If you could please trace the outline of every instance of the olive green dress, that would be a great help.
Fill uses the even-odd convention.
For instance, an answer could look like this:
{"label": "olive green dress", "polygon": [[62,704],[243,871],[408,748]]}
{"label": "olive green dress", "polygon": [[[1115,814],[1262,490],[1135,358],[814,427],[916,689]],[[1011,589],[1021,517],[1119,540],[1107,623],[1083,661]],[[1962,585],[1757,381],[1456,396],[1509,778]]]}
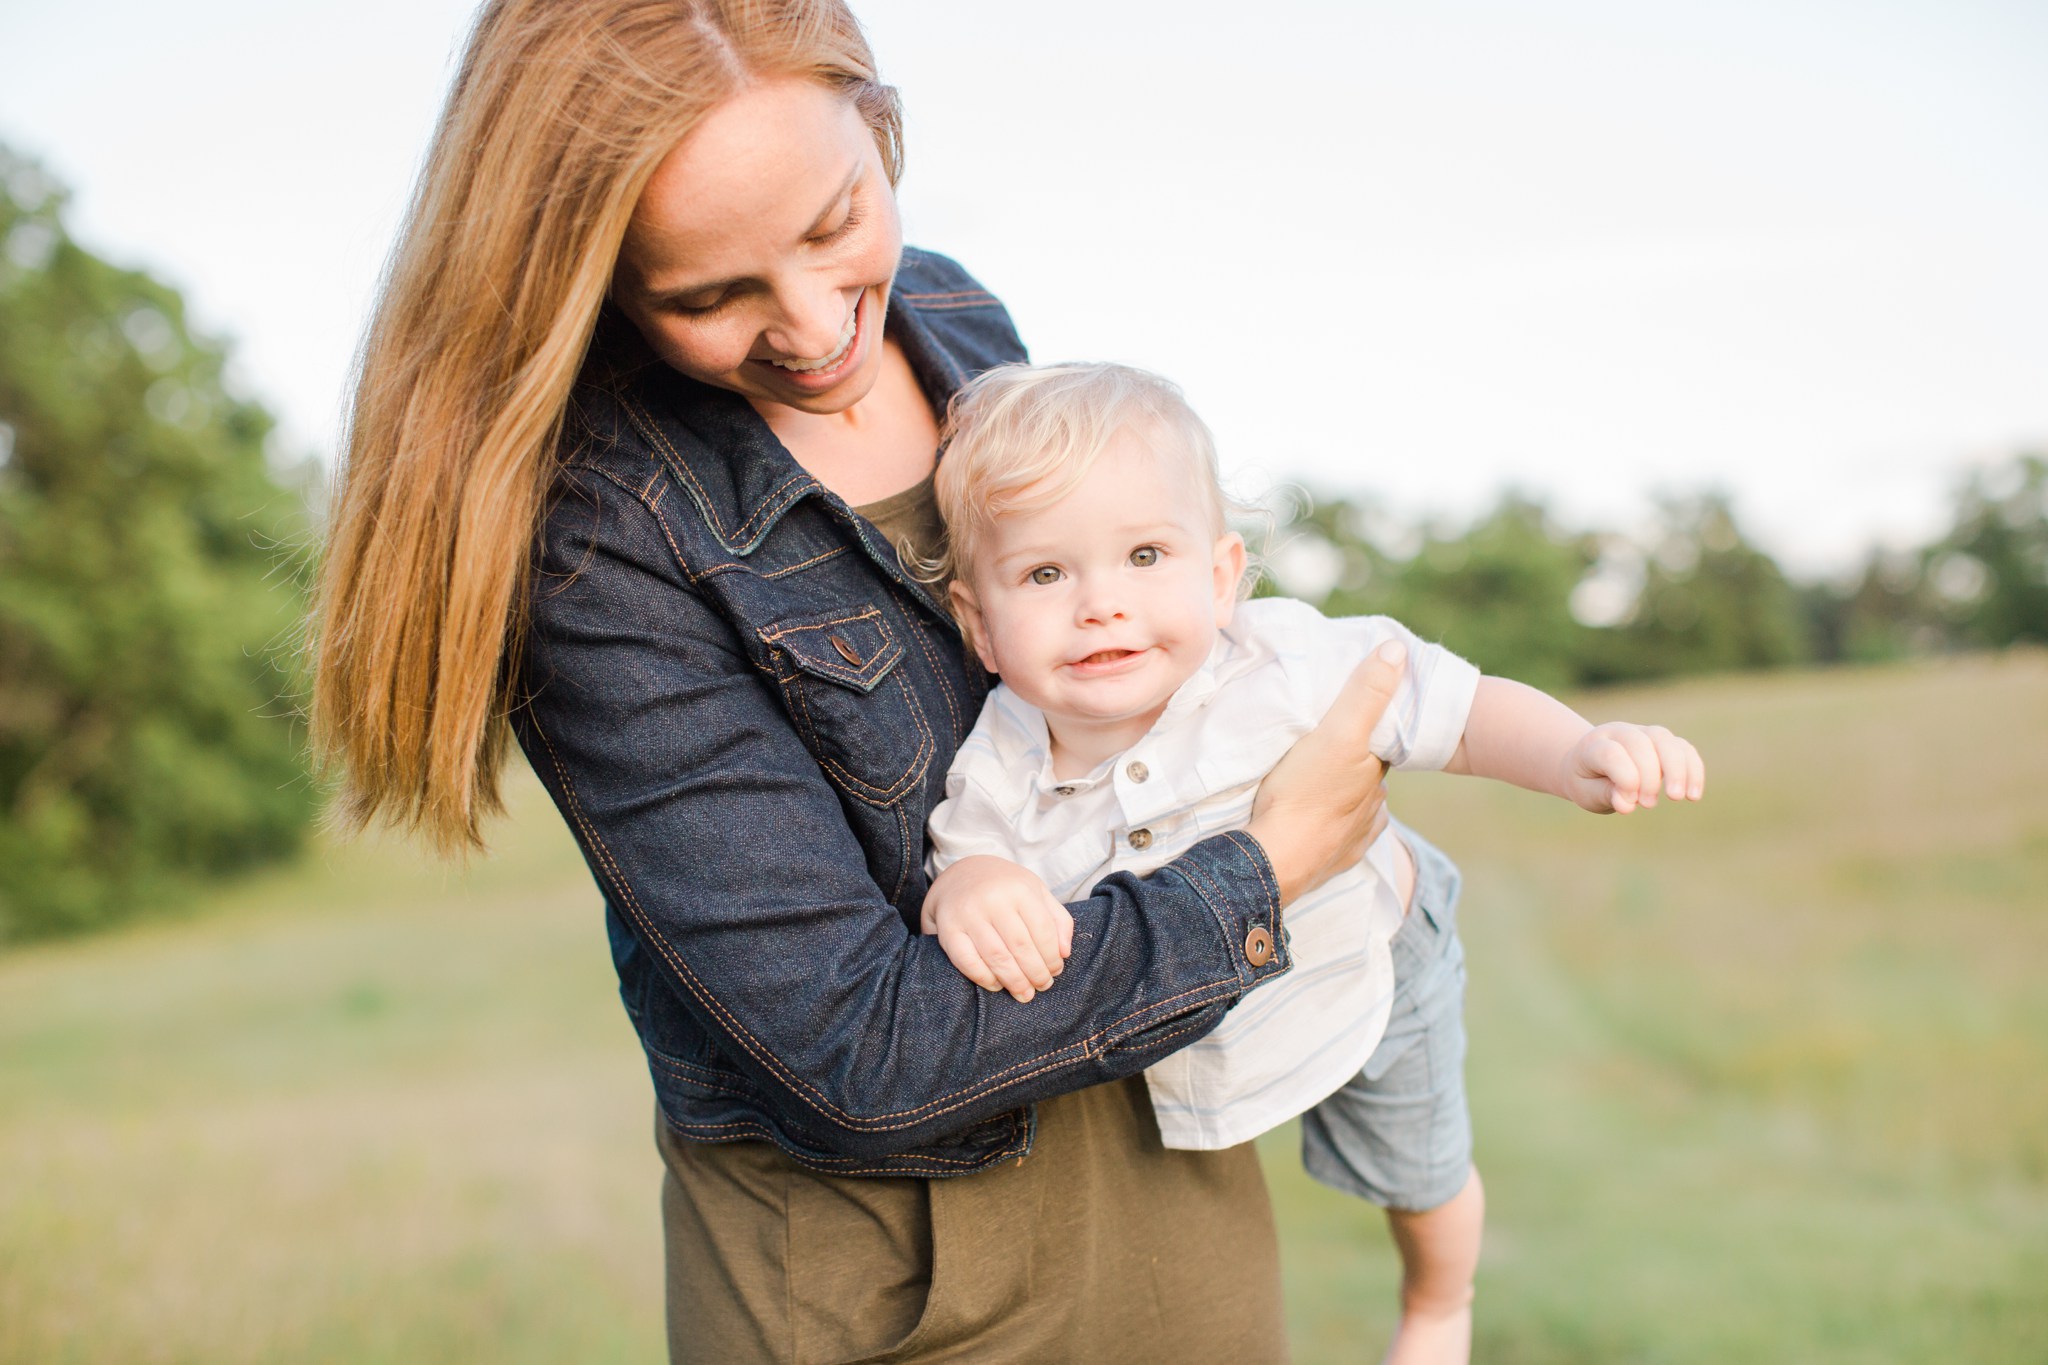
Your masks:
{"label": "olive green dress", "polygon": [[[1041,1102],[1034,1148],[1024,1159],[975,1175],[947,1179],[835,1177],[805,1170],[768,1142],[698,1143],[679,1137],[657,1116],[657,1140],[666,1168],[663,1191],[669,1344],[675,1362],[740,1365],[745,1362],[974,1362],[995,1365],[1269,1362],[1287,1359],[1275,1229],[1263,1177],[1250,1144],[1218,1152],[1167,1151],[1161,1144],[1142,1076]],[[927,481],[860,510],[896,543],[932,548],[943,533]]]}

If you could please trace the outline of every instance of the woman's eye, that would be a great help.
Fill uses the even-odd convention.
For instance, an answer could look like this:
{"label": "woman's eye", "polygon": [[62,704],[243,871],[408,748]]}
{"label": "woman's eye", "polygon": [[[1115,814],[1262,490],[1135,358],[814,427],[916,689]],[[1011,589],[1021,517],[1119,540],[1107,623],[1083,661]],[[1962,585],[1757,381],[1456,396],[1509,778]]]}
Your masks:
{"label": "woman's eye", "polygon": [[1032,584],[1041,586],[1049,585],[1058,581],[1063,577],[1062,571],[1056,567],[1050,566],[1042,566],[1032,569],[1027,577]]}
{"label": "woman's eye", "polygon": [[1132,551],[1130,557],[1130,564],[1139,567],[1151,567],[1159,561],[1161,552],[1157,546],[1141,546]]}
{"label": "woman's eye", "polygon": [[836,225],[816,235],[813,240],[821,244],[833,242],[846,236],[862,223],[864,216],[863,205],[858,198],[849,200],[844,215]]}
{"label": "woman's eye", "polygon": [[686,302],[679,300],[672,302],[670,306],[673,311],[684,316],[702,316],[714,313],[724,307],[731,298],[731,294],[722,294],[716,298],[702,302],[692,301]]}

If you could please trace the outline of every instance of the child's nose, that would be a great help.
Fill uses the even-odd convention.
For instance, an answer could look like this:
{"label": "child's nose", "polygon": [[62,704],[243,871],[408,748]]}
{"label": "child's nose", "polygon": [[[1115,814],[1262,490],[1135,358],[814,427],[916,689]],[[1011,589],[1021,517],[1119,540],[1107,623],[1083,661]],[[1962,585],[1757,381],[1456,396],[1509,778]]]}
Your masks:
{"label": "child's nose", "polygon": [[1091,584],[1081,594],[1078,605],[1080,618],[1084,623],[1101,624],[1123,619],[1125,612],[1124,604],[1117,593],[1107,585]]}

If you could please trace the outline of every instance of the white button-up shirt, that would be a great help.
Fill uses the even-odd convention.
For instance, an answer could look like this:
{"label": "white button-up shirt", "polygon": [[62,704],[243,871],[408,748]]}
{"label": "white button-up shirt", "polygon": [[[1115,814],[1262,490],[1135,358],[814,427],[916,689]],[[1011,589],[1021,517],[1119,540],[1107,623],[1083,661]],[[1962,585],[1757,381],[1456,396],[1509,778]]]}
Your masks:
{"label": "white button-up shirt", "polygon": [[[1319,723],[1354,667],[1388,637],[1404,640],[1410,653],[1403,682],[1372,737],[1372,749],[1395,769],[1441,769],[1461,740],[1479,676],[1474,666],[1384,617],[1329,619],[1304,603],[1275,598],[1242,602],[1202,668],[1177,690],[1157,724],[1135,745],[1079,779],[1054,777],[1045,716],[1006,687],[994,690],[947,776],[947,797],[930,818],[932,873],[963,857],[986,853],[1011,859],[1039,875],[1061,901],[1080,899],[1098,881],[1115,872],[1150,873],[1205,837],[1247,824],[1257,786],[1293,743]],[[1288,906],[1284,918],[1292,970],[1246,995],[1212,1032],[1145,1072],[1162,1137],[1169,1148],[1215,1149],[1239,1144],[1308,1109],[1360,1071],[1385,1030],[1394,988],[1389,942],[1402,920],[1391,831],[1373,844],[1364,860]]]}

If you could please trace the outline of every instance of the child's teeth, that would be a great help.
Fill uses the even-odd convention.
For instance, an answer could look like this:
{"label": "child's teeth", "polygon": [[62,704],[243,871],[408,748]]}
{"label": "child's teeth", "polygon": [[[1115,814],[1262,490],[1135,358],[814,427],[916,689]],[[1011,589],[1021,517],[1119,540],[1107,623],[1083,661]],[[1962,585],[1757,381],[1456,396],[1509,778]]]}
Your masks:
{"label": "child's teeth", "polygon": [[829,368],[842,359],[852,342],[857,329],[858,309],[848,315],[838,346],[832,354],[822,359],[811,361],[770,360],[771,364],[795,372],[811,372]]}

